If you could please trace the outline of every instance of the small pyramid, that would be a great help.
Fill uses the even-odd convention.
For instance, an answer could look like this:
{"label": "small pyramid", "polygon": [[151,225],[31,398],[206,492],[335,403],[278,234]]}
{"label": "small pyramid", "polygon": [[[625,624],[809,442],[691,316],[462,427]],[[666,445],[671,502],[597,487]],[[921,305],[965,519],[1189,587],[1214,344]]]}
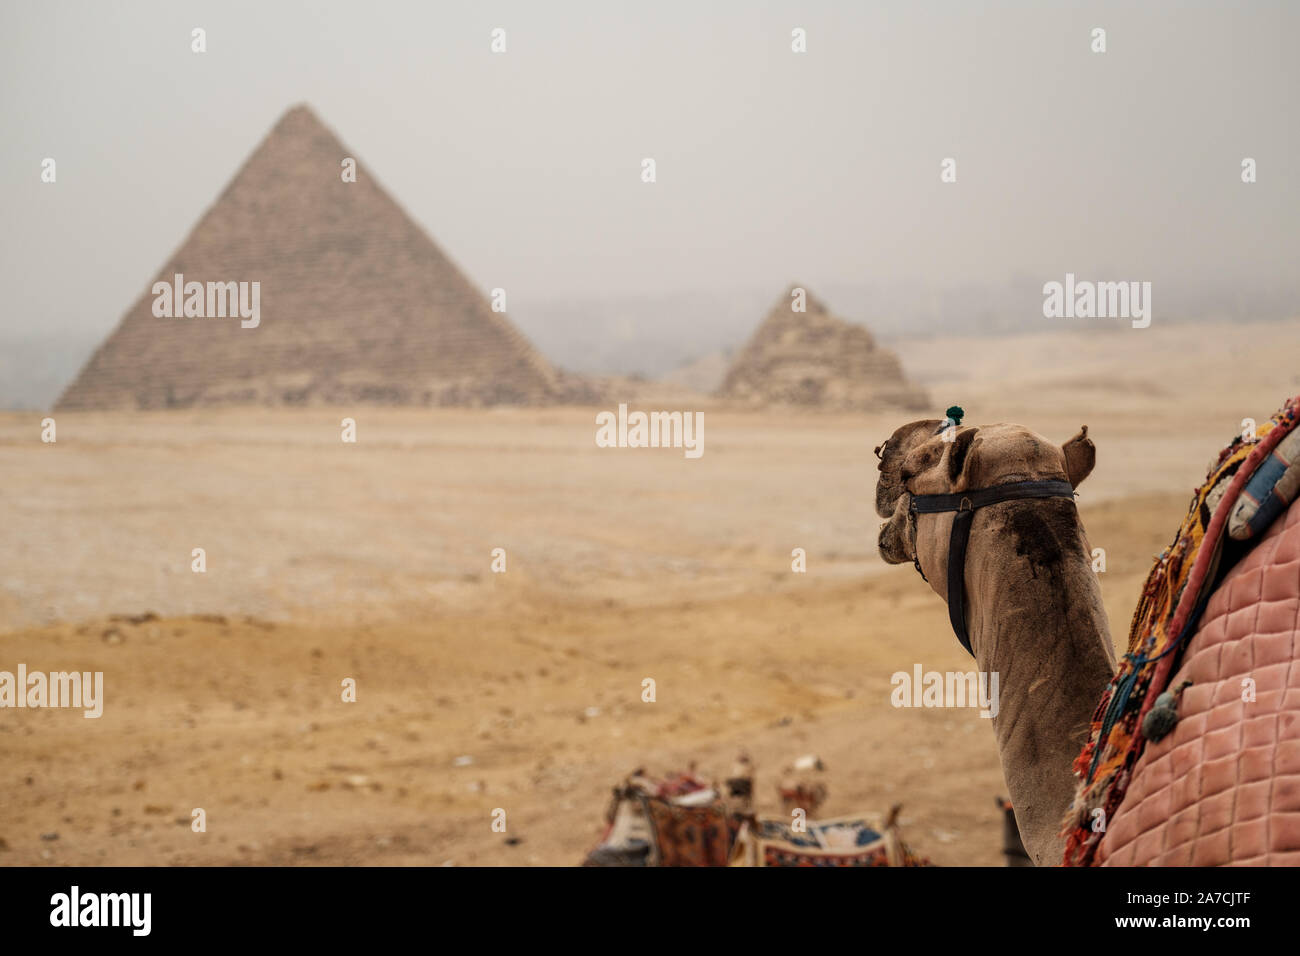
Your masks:
{"label": "small pyramid", "polygon": [[356,156],[303,104],[281,117],[155,279],[170,284],[178,272],[189,282],[260,282],[260,325],[243,329],[238,318],[155,317],[152,282],[62,395],[57,409],[149,409],[238,404],[389,404],[444,405],[543,404],[561,400],[580,383],[553,369],[502,314],[493,312],[487,300],[375,180],[369,169],[358,161],[355,182],[342,181],[342,160]]}
{"label": "small pyramid", "polygon": [[[747,404],[800,406],[839,411],[871,411],[884,408],[920,410],[930,407],[926,391],[906,381],[899,358],[892,352],[877,346],[867,329],[835,317],[822,302],[801,287],[792,285],[769,313],[745,347],[738,353],[717,393],[719,397]],[[799,291],[803,293],[804,311],[795,311]]]}

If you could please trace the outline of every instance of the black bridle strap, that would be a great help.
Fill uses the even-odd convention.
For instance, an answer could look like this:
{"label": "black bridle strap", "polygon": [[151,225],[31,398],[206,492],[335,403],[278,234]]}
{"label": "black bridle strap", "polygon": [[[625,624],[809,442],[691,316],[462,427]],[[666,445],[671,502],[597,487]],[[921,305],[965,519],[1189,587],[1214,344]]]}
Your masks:
{"label": "black bridle strap", "polygon": [[913,514],[955,512],[950,536],[947,573],[947,591],[950,622],[961,645],[974,657],[966,624],[964,593],[965,559],[974,512],[982,507],[1011,500],[1056,497],[1074,498],[1074,488],[1068,481],[1050,480],[1016,482],[959,494],[913,495],[909,507]]}
{"label": "black bridle strap", "polygon": [[966,621],[964,594],[964,579],[965,561],[971,526],[975,511],[971,509],[957,511],[954,517],[949,541],[947,587],[947,599],[950,623],[961,645],[974,657]]}

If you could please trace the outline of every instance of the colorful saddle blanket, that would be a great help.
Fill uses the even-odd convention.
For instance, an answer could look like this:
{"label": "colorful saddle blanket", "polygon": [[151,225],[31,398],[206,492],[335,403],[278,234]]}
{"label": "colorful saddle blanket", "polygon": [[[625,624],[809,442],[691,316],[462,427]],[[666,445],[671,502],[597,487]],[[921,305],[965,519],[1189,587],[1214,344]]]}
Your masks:
{"label": "colorful saddle blanket", "polygon": [[1300,508],[1290,508],[1300,478],[1299,397],[1258,428],[1255,440],[1240,436],[1221,452],[1194,498],[1174,543],[1155,561],[1132,622],[1128,650],[1094,715],[1091,734],[1074,767],[1080,785],[1066,827],[1065,865],[1161,863],[1207,865],[1251,858],[1261,862],[1300,861],[1300,786],[1275,787],[1274,780],[1300,776],[1300,750],[1287,741],[1285,727],[1300,725],[1282,710],[1300,708],[1300,579]]}
{"label": "colorful saddle blanket", "polygon": [[758,817],[746,822],[738,835],[731,866],[859,867],[882,866],[926,866],[932,864],[912,852],[900,837],[891,815],[889,820],[883,821],[870,816],[845,817],[819,821],[807,821],[802,830],[796,830],[790,821],[784,818]]}
{"label": "colorful saddle blanket", "polygon": [[584,866],[726,866],[737,835],[746,816],[734,805],[720,796],[716,788],[691,773],[676,773],[661,779],[647,777],[638,772],[614,789],[613,798],[607,817],[608,825],[600,843],[586,855]]}

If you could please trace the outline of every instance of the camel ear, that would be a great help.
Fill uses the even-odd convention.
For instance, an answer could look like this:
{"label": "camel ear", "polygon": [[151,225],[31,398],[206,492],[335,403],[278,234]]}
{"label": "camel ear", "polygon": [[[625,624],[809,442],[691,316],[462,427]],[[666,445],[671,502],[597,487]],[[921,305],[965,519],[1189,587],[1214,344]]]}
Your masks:
{"label": "camel ear", "polygon": [[1066,442],[1062,447],[1066,462],[1067,474],[1071,485],[1077,488],[1092,471],[1095,465],[1096,451],[1094,444],[1087,436],[1087,426],[1083,425],[1078,433]]}
{"label": "camel ear", "polygon": [[948,454],[948,474],[955,490],[960,485],[962,489],[971,487],[970,480],[975,458],[974,452],[981,440],[977,438],[978,428],[973,427],[960,430],[951,444]]}

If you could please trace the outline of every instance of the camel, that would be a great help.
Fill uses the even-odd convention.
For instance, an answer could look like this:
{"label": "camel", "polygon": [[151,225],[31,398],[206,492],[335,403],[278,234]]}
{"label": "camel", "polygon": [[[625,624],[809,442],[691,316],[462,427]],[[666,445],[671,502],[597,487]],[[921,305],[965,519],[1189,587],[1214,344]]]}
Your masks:
{"label": "camel", "polygon": [[[1097,456],[1086,426],[1060,447],[1018,424],[960,427],[960,409],[950,409],[948,420],[924,420],[902,426],[881,446],[876,508],[883,519],[878,550],[888,563],[912,562],[949,607],[954,631],[984,671],[1000,674],[1001,705],[992,722],[1021,837],[1034,865],[1061,864],[1069,823],[1104,813],[1088,802],[1071,772],[1087,765],[1088,751],[1080,752],[1117,665],[1087,539],[1073,502],[1073,490],[1091,473]],[[1142,711],[1145,749],[1120,776],[1125,785],[1093,844],[1101,865],[1263,863],[1300,865],[1300,750],[1294,742],[1298,705],[1291,678],[1300,652],[1300,503],[1293,506],[1300,477],[1300,429],[1293,431],[1297,398],[1282,407],[1288,425],[1224,450],[1203,493],[1221,492],[1225,508],[1195,498],[1188,521],[1208,520],[1207,538],[1230,524],[1241,541],[1258,531],[1253,548],[1233,554],[1217,579],[1218,550],[1199,551],[1183,598],[1189,596],[1185,651],[1164,663],[1168,692],[1150,696]],[[1257,506],[1262,516],[1253,530],[1244,527]],[[1163,555],[1152,574],[1167,566]]]}
{"label": "camel", "polygon": [[[999,674],[1002,700],[993,724],[1003,771],[1024,845],[1036,865],[1054,865],[1062,859],[1061,822],[1076,790],[1071,767],[1083,744],[1099,698],[1116,670],[1116,659],[1088,542],[1073,502],[1062,497],[997,502],[974,510],[965,560],[965,620],[979,671]],[[911,514],[911,496],[958,493],[1028,481],[1064,481],[1076,488],[1093,470],[1096,449],[1084,429],[1060,446],[1019,425],[1003,424],[962,428],[934,419],[902,425],[881,447],[876,509],[887,520],[879,532],[879,550],[886,563],[914,562],[935,591],[945,598],[950,535],[955,513]]]}

